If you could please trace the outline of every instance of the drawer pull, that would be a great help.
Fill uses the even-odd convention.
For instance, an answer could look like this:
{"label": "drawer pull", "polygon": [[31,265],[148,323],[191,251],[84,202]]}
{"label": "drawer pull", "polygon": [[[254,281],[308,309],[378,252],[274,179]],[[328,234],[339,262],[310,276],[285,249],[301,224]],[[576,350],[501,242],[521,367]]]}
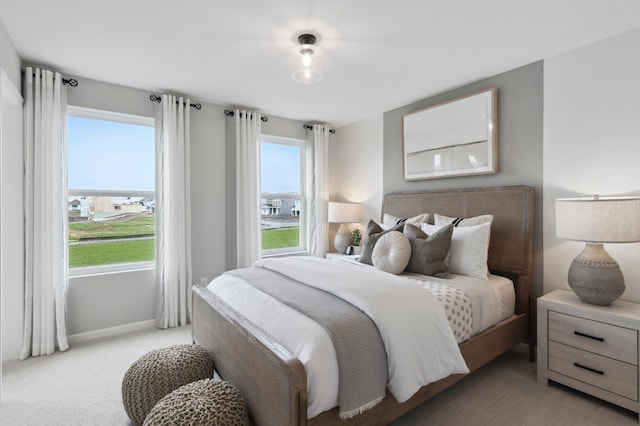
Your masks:
{"label": "drawer pull", "polygon": [[579,332],[580,331],[574,331],[574,333],[575,335],[591,339],[596,340],[602,342],[604,342],[604,338],[600,337],[593,336]]}
{"label": "drawer pull", "polygon": [[594,369],[580,364],[576,362],[574,362],[574,366],[587,370],[600,375],[604,375],[604,372],[600,370]]}

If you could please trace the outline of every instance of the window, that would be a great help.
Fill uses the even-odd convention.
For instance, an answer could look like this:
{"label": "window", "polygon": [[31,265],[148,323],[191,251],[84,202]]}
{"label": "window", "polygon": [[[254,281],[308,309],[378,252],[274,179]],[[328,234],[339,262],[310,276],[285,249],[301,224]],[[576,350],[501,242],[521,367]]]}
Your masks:
{"label": "window", "polygon": [[67,120],[68,166],[69,260],[70,275],[86,273],[88,267],[91,272],[101,272],[152,267],[155,256],[155,133],[153,118],[128,115],[69,106]]}
{"label": "window", "polygon": [[301,140],[275,137],[263,135],[260,145],[261,197],[261,220],[262,254],[267,255],[296,252],[306,250],[306,241],[304,229],[305,209],[305,174],[304,160],[305,156],[305,141]]}

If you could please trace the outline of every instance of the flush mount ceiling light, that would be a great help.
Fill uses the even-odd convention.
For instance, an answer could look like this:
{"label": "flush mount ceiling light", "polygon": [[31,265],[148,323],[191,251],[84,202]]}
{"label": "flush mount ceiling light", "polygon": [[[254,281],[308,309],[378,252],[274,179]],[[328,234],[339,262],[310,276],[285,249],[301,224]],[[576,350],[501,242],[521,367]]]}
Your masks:
{"label": "flush mount ceiling light", "polygon": [[298,45],[296,48],[296,53],[294,59],[294,66],[292,74],[292,79],[298,83],[307,84],[312,84],[318,82],[323,79],[318,49],[316,45],[316,37],[311,34],[302,34],[298,36]]}

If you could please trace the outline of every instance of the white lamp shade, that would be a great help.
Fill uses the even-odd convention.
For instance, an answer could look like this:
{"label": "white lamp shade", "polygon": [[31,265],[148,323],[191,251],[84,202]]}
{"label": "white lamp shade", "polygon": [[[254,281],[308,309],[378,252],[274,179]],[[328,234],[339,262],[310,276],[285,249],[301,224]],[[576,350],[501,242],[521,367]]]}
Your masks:
{"label": "white lamp shade", "polygon": [[328,209],[328,221],[331,223],[354,223],[359,222],[360,218],[359,204],[354,203],[336,202],[329,202]]}
{"label": "white lamp shade", "polygon": [[635,242],[640,241],[640,198],[636,197],[596,198],[569,198],[556,200],[556,236],[560,238],[591,243],[612,243]]}

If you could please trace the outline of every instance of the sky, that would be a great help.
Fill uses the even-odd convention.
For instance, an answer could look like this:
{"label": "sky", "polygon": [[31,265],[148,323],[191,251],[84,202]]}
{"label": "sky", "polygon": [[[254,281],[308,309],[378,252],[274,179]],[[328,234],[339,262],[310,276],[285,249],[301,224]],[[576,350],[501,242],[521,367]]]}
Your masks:
{"label": "sky", "polygon": [[80,117],[68,116],[68,185],[70,189],[97,189],[155,191],[155,139],[153,127]]}
{"label": "sky", "polygon": [[261,192],[300,193],[301,150],[300,146],[262,142],[261,145]]}
{"label": "sky", "polygon": [[[155,140],[153,127],[74,116],[68,116],[68,188],[73,189],[84,189],[154,191],[155,185]],[[300,193],[301,148],[300,146],[261,142],[261,192]]]}

